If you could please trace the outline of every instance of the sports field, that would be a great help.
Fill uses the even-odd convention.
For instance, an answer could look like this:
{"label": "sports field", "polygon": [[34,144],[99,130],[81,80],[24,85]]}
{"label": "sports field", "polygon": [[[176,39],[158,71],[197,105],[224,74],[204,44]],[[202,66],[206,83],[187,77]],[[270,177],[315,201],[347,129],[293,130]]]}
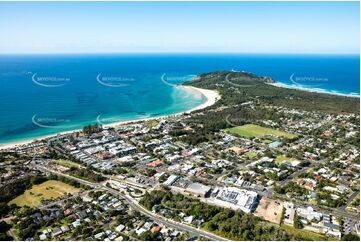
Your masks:
{"label": "sports field", "polygon": [[257,125],[251,124],[247,124],[245,125],[226,129],[225,131],[231,134],[233,134],[241,136],[247,138],[262,137],[266,135],[273,135],[279,137],[283,137],[288,139],[292,139],[296,137],[296,135],[295,135],[278,130],[269,128],[267,128]]}
{"label": "sports field", "polygon": [[15,204],[19,206],[24,206],[26,205],[30,207],[34,207],[40,205],[42,200],[44,200],[61,197],[68,193],[74,194],[80,191],[80,189],[74,187],[63,182],[54,180],[50,180],[45,182],[38,185],[34,185],[31,189],[26,190],[23,194],[10,201],[9,204]]}

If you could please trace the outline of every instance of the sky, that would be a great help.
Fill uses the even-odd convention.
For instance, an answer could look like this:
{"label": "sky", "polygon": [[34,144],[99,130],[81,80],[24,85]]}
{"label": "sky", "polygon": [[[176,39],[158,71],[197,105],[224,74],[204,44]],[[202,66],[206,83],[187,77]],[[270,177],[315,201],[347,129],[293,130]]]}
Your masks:
{"label": "sky", "polygon": [[213,53],[301,53],[351,54],[360,52],[360,23],[359,2],[0,2],[0,54],[33,53],[121,53],[126,52],[149,53],[190,53],[194,52]]}

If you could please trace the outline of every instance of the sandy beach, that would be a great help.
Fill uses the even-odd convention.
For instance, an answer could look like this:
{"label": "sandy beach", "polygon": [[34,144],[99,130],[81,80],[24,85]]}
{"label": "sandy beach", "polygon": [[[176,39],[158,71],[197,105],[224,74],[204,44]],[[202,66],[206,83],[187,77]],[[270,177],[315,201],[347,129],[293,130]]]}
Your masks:
{"label": "sandy beach", "polygon": [[[141,122],[150,120],[159,119],[164,119],[190,113],[197,110],[200,110],[213,105],[215,102],[221,98],[220,94],[216,91],[212,90],[198,88],[190,86],[179,85],[174,88],[182,88],[188,91],[193,92],[194,95],[201,95],[206,98],[206,102],[191,109],[183,112],[166,115],[160,116],[141,119],[137,119],[126,121],[121,121],[103,125],[103,127],[116,127],[129,124]],[[24,145],[37,141],[67,134],[80,131],[80,128],[75,130],[67,131],[54,134],[31,139],[27,140],[19,141],[12,142],[4,144],[0,144],[0,150],[10,149],[11,148],[15,148]]]}
{"label": "sandy beach", "polygon": [[206,89],[197,88],[192,86],[179,86],[179,88],[184,88],[184,89],[192,91],[197,92],[206,97],[207,101],[204,103],[190,110],[186,111],[186,113],[189,113],[193,111],[203,109],[209,106],[212,106],[215,102],[221,98],[221,96],[217,91]]}
{"label": "sandy beach", "polygon": [[141,119],[137,119],[128,121],[121,121],[103,125],[103,127],[115,127],[128,124],[157,119],[164,119],[190,113],[194,111],[203,109],[209,106],[212,106],[215,102],[221,98],[220,94],[216,91],[212,90],[197,88],[192,86],[178,85],[179,86],[175,86],[175,88],[182,88],[188,91],[192,92],[196,95],[202,95],[206,98],[206,102],[195,107],[189,110],[182,112],[166,115]]}

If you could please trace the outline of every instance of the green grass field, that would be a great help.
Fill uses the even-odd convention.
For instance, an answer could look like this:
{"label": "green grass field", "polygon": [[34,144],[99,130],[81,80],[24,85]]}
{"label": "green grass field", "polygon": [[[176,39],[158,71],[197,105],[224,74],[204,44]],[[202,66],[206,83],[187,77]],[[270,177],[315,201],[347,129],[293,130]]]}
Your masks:
{"label": "green grass field", "polygon": [[26,190],[23,194],[10,201],[9,204],[15,204],[19,206],[24,206],[26,205],[30,207],[34,207],[40,205],[42,200],[44,200],[61,197],[68,193],[74,194],[81,190],[72,186],[59,181],[54,180],[50,180],[45,182],[38,185],[34,185],[31,189]]}
{"label": "green grass field", "polygon": [[273,135],[279,137],[283,137],[288,139],[292,139],[296,137],[296,135],[295,135],[278,130],[263,127],[258,125],[251,124],[247,124],[245,125],[226,129],[225,131],[231,134],[233,134],[241,136],[247,138],[262,137],[266,135]]}
{"label": "green grass field", "polygon": [[253,159],[258,156],[257,155],[257,154],[253,152],[249,151],[250,152],[245,153],[245,156],[249,159]]}
{"label": "green grass field", "polygon": [[286,160],[290,161],[297,160],[294,158],[290,158],[284,155],[280,155],[276,157],[275,161],[277,165],[280,165],[282,162]]}
{"label": "green grass field", "polygon": [[85,167],[79,164],[68,160],[60,159],[58,160],[54,160],[54,164],[55,162],[56,164],[70,168],[85,168]]}
{"label": "green grass field", "polygon": [[269,139],[265,138],[267,139],[264,139],[260,142],[264,144],[269,144],[273,142],[273,140]]}
{"label": "green grass field", "polygon": [[283,224],[281,224],[281,228],[282,228],[289,234],[296,236],[299,240],[314,241],[324,241],[329,239],[325,236],[324,235],[302,229],[297,229],[291,226]]}

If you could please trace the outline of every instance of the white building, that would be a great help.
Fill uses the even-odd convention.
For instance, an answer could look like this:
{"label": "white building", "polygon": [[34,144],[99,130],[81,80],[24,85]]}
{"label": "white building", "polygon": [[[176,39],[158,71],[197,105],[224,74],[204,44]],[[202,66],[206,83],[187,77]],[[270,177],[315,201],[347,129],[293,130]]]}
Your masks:
{"label": "white building", "polygon": [[234,209],[240,209],[245,212],[248,213],[252,212],[256,209],[258,202],[258,194],[255,192],[237,188],[233,187],[225,187],[223,188],[219,188],[219,191],[214,199],[212,199],[215,204],[218,205]]}
{"label": "white building", "polygon": [[168,178],[163,184],[167,186],[171,186],[179,177],[176,175],[170,175]]}
{"label": "white building", "polygon": [[205,197],[209,192],[211,188],[208,186],[204,185],[200,183],[191,183],[186,187],[185,192],[198,197]]}
{"label": "white building", "polygon": [[283,206],[284,206],[285,209],[284,222],[286,224],[293,226],[295,213],[296,209],[294,204],[290,202],[284,202]]}
{"label": "white building", "polygon": [[122,224],[120,224],[114,229],[118,232],[122,232],[125,228],[126,227]]}
{"label": "white building", "polygon": [[316,221],[320,221],[322,217],[322,214],[318,212],[317,212],[310,206],[306,208],[297,208],[297,214],[301,217],[307,219],[309,221],[311,221],[315,219]]}

